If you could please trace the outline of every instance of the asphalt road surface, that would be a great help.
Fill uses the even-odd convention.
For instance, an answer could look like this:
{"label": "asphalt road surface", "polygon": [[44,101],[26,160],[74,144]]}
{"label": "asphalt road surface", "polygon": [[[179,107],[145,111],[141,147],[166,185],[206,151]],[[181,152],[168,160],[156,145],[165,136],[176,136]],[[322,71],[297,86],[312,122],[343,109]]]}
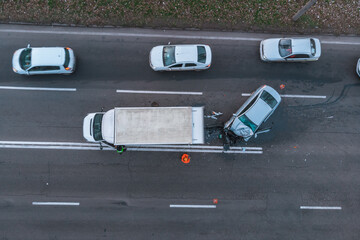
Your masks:
{"label": "asphalt road surface", "polygon": [[[354,70],[360,54],[360,42],[358,37],[317,36],[322,42],[322,55],[319,61],[311,63],[262,63],[259,57],[259,44],[261,39],[284,35],[214,32],[126,29],[94,29],[0,25],[0,152],[0,239],[255,239],[359,239],[360,189],[360,122],[360,80]],[[120,156],[114,151],[87,144],[82,136],[82,121],[87,113],[110,109],[117,106],[150,106],[155,102],[160,106],[205,106],[206,114],[218,110],[224,114],[216,120],[206,119],[206,126],[221,126],[247,99],[246,95],[264,84],[272,86],[283,96],[282,103],[263,127],[271,127],[271,131],[251,140],[247,143],[239,142],[232,153],[223,153],[217,131],[207,134],[207,144],[193,151],[187,146],[176,150],[170,147],[146,149],[131,149]],[[12,54],[16,49],[24,47],[29,43],[33,46],[68,46],[74,49],[78,62],[75,74],[68,76],[21,76],[12,72],[11,65]],[[214,52],[212,65],[209,71],[156,73],[149,67],[148,56],[151,47],[169,42],[173,44],[200,43],[209,44]],[[189,151],[192,161],[184,165],[179,158],[184,151]],[[116,90],[144,91],[148,93],[121,93]],[[177,94],[155,94],[151,91],[182,92]]]}

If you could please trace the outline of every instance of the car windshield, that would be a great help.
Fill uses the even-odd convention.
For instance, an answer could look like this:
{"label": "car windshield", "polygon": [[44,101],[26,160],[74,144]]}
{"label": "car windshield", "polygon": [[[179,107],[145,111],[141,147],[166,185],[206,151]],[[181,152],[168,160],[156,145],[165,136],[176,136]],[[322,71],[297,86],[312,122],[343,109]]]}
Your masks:
{"label": "car windshield", "polygon": [[265,102],[272,108],[274,108],[277,104],[278,103],[273,96],[266,91],[264,90],[261,95],[260,98]]}
{"label": "car windshield", "polygon": [[279,42],[279,53],[281,57],[285,57],[291,54],[292,54],[292,50],[291,39],[281,39]]}
{"label": "car windshield", "polygon": [[164,66],[168,66],[175,63],[176,62],[175,59],[175,46],[165,46],[163,49],[163,62]]}
{"label": "car windshield", "polygon": [[104,114],[97,114],[94,116],[93,129],[93,137],[95,141],[99,141],[104,139],[103,138],[101,132],[101,126],[103,115]]}
{"label": "car windshield", "polygon": [[257,128],[257,125],[250,120],[246,115],[243,115],[238,118],[243,124],[244,124],[250,128],[251,128],[252,131],[255,132]]}
{"label": "car windshield", "polygon": [[23,70],[27,70],[31,65],[31,50],[33,49],[29,48],[24,49],[22,52],[21,51],[19,62],[20,60],[20,65]]}
{"label": "car windshield", "polygon": [[314,57],[316,53],[316,51],[315,43],[314,39],[310,39],[311,53]]}
{"label": "car windshield", "polygon": [[204,46],[197,46],[198,56],[198,62],[203,63],[207,62],[206,61],[206,51]]}

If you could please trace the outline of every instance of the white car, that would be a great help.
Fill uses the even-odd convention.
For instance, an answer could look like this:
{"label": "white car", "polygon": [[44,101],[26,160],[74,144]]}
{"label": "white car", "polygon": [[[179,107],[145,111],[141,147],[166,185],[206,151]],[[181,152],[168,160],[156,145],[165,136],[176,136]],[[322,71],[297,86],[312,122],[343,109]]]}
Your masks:
{"label": "white car", "polygon": [[230,120],[225,123],[224,127],[225,133],[231,136],[236,137],[240,137],[247,141],[258,132],[260,125],[266,121],[271,115],[275,110],[281,102],[281,98],[279,94],[271,86],[263,85],[254,92],[251,95],[247,100],[238,110],[231,118]]}
{"label": "white car", "polygon": [[157,46],[153,48],[150,52],[149,60],[151,68],[155,71],[177,71],[200,70],[205,70],[211,67],[212,54],[211,49],[208,45],[202,45],[198,44],[196,45],[169,45]]}
{"label": "white car", "polygon": [[261,41],[260,46],[260,56],[261,60],[269,62],[271,61],[280,62],[295,62],[314,61],[318,60],[321,55],[321,45],[319,39],[315,38],[272,38]]}
{"label": "white car", "polygon": [[74,72],[76,62],[74,53],[72,49],[68,47],[39,47],[33,48],[28,45],[27,48],[22,48],[15,51],[13,55],[12,64],[14,72],[20,74],[32,75],[41,74],[70,74]]}
{"label": "white car", "polygon": [[356,71],[360,78],[360,58],[359,58],[357,63],[356,70]]}

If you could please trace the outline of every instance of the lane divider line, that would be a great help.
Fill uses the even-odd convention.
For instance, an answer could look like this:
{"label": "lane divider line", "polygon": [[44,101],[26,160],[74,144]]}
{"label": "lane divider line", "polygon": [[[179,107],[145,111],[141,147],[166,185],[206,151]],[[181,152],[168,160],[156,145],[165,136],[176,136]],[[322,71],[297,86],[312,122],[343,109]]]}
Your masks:
{"label": "lane divider line", "polygon": [[300,209],[304,209],[319,210],[342,210],[342,207],[336,206],[332,207],[334,206],[300,206]]}
{"label": "lane divider line", "polygon": [[153,34],[131,33],[121,33],[99,32],[93,32],[89,31],[85,32],[61,31],[34,30],[26,30],[6,29],[0,29],[0,32],[21,33],[28,33],[51,34],[57,34],[64,35],[62,34],[75,35],[79,35],[102,36],[109,36],[132,37],[139,37],[160,38],[164,38],[187,39],[197,39],[220,40],[233,40],[240,41],[238,40],[249,41],[260,41],[264,39],[260,38],[256,38],[236,37],[227,37],[205,36],[183,35],[161,34]]}
{"label": "lane divider line", "polygon": [[[280,95],[281,97],[294,98],[315,98],[326,99],[326,96],[314,95],[293,95],[283,94],[285,95]],[[251,93],[242,93],[242,96],[251,96]]]}
{"label": "lane divider line", "polygon": [[[62,35],[66,34],[71,35],[79,35],[102,36],[107,36],[130,37],[139,37],[160,38],[164,38],[187,39],[195,39],[218,40],[222,40],[245,41],[261,41],[269,37],[260,38],[244,37],[229,37],[221,36],[223,37],[215,36],[186,35],[160,34],[133,33],[117,33],[105,32],[83,31],[68,31],[60,30],[62,31],[52,30],[51,31],[45,30],[29,30],[7,29],[0,29],[0,32],[15,33],[26,33],[49,34],[53,34]],[[321,40],[321,44],[326,44],[349,45],[360,45],[360,43],[358,42],[337,41]]]}
{"label": "lane divider line", "polygon": [[[188,145],[133,145],[129,145],[127,149],[129,151],[137,151],[160,152],[180,152],[215,153],[244,154],[263,154],[262,147],[230,147],[230,149],[226,151],[223,148],[223,146],[210,146]],[[96,143],[85,143],[63,142],[40,142],[18,141],[0,141],[0,148],[19,149],[47,149],[80,150],[100,150],[100,145]],[[114,151],[114,149],[108,146],[103,145],[103,150],[110,150]]]}
{"label": "lane divider line", "polygon": [[[136,147],[148,147],[165,148],[182,148],[186,147],[192,149],[223,149],[223,146],[212,146],[194,145],[136,145]],[[231,150],[244,150],[242,149],[249,150],[262,150],[262,147],[230,147]],[[135,146],[128,145],[131,147],[135,147]]]}
{"label": "lane divider line", "polygon": [[216,205],[170,205],[170,208],[216,208]]}
{"label": "lane divider line", "polygon": [[[68,146],[84,146],[97,147],[100,145],[97,143],[89,143],[67,142],[48,142],[26,141],[0,141],[0,144],[18,144],[31,145],[29,144],[38,145],[56,145],[63,146],[61,145]],[[149,147],[170,148],[182,148],[186,147],[190,148],[209,149],[223,149],[223,146],[219,146],[213,145],[214,146],[193,145],[129,145],[127,146],[134,147]],[[233,150],[262,150],[262,147],[235,147],[231,146],[230,149]]]}
{"label": "lane divider line", "polygon": [[28,90],[45,91],[76,91],[76,88],[50,88],[34,87],[22,87],[6,86],[0,86],[0,89],[13,90]]}
{"label": "lane divider line", "polygon": [[32,202],[32,205],[39,205],[56,206],[78,206],[81,204],[78,202]]}
{"label": "lane divider line", "polygon": [[192,92],[174,91],[154,91],[136,90],[119,90],[119,89],[115,91],[118,93],[125,93],[142,94],[163,94],[180,95],[203,95],[203,93],[201,92]]}

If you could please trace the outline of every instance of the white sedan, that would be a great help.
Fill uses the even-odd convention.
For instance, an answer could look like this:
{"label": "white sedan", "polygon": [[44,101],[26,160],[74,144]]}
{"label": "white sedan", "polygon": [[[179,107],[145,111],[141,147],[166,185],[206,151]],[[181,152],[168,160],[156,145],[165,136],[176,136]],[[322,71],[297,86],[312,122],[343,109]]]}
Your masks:
{"label": "white sedan", "polygon": [[236,138],[240,137],[244,139],[244,141],[248,141],[252,136],[256,136],[259,132],[259,128],[272,114],[281,102],[281,97],[276,90],[269,86],[263,85],[254,92],[229,120],[225,123],[224,128],[226,134],[232,136]]}
{"label": "white sedan", "polygon": [[22,48],[15,51],[13,55],[12,62],[13,72],[20,74],[32,75],[43,74],[70,74],[74,72],[76,62],[74,53],[72,49],[68,47],[40,47],[32,48],[29,44],[26,48]]}
{"label": "white sedan", "polygon": [[314,61],[318,60],[321,55],[321,45],[319,39],[315,38],[272,38],[261,41],[260,46],[260,56],[261,60],[268,62],[274,61],[277,62],[297,62]]}
{"label": "white sedan", "polygon": [[150,52],[149,60],[151,68],[155,71],[177,71],[200,70],[205,70],[211,67],[212,54],[211,49],[208,45],[203,45],[197,44],[195,45],[167,45],[157,46],[153,48]]}

